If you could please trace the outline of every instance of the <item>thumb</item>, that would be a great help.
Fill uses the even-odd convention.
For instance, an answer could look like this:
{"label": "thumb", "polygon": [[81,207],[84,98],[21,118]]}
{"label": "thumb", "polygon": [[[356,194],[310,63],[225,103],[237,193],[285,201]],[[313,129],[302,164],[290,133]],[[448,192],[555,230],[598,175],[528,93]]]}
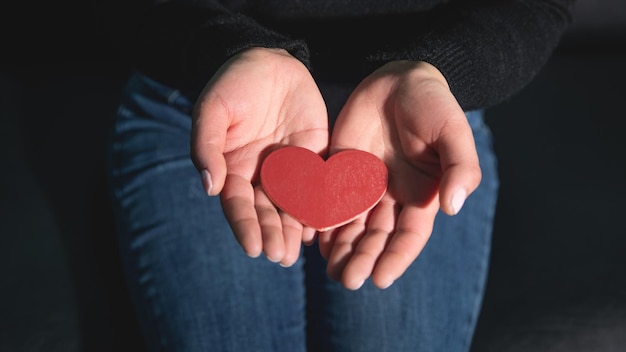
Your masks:
{"label": "thumb", "polygon": [[475,144],[471,128],[463,112],[461,117],[450,119],[441,132],[438,142],[439,152],[443,174],[440,186],[439,196],[442,210],[449,215],[456,215],[461,209],[466,199],[478,186],[481,180],[482,176]]}
{"label": "thumb", "polygon": [[229,121],[227,111],[223,105],[209,100],[205,101],[201,101],[194,107],[190,151],[192,161],[200,173],[203,186],[209,196],[213,196],[219,194],[223,188],[227,172],[226,162],[224,156],[224,152]]}

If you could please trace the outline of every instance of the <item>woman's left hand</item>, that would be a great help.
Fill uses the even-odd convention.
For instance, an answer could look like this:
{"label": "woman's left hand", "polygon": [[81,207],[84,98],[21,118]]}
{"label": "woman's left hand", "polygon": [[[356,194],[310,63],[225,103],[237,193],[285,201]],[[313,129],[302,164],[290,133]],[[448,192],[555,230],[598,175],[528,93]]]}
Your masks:
{"label": "woman's left hand", "polygon": [[388,190],[378,205],[367,214],[351,223],[318,235],[321,254],[328,260],[328,275],[350,289],[358,289],[371,275],[374,285],[385,289],[401,276],[422,250],[431,234],[435,217],[439,209],[451,216],[459,212],[467,196],[475,190],[481,179],[481,172],[471,129],[464,113],[451,92],[443,75],[433,66],[425,62],[397,61],[385,65],[366,78],[353,92],[339,115],[332,134],[330,146],[331,153],[350,148],[364,150],[380,157],[388,167],[389,175]]}

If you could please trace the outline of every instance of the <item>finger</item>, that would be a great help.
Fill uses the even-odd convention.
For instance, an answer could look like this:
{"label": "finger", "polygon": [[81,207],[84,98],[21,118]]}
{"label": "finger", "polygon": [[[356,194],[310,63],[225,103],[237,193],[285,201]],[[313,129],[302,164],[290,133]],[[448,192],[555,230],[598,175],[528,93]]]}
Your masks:
{"label": "finger", "polygon": [[318,244],[321,256],[325,259],[328,260],[331,251],[337,236],[338,229],[328,230],[329,231],[320,232],[317,237],[318,237]]}
{"label": "finger", "polygon": [[398,220],[394,234],[390,241],[378,260],[372,274],[372,280],[375,285],[380,288],[386,288],[393,284],[396,279],[400,277],[417,257],[426,244],[432,231],[435,216],[438,210],[438,205],[434,204],[426,208],[420,208],[412,206],[404,207],[398,216]]}
{"label": "finger", "polygon": [[358,219],[338,229],[328,258],[327,269],[327,273],[332,280],[341,281],[343,270],[350,259],[357,245],[365,232],[365,217],[363,216]]}
{"label": "finger", "polygon": [[207,98],[198,102],[194,108],[190,150],[191,158],[196,168],[201,172],[203,185],[208,195],[217,195],[222,191],[227,173],[227,168],[224,153],[227,131],[230,123],[230,119],[227,108],[217,99]]}
{"label": "finger", "polygon": [[230,225],[237,240],[247,254],[252,257],[256,257],[260,255],[263,248],[263,244],[259,222],[255,208],[254,199],[254,191],[249,181],[237,175],[227,175],[223,190],[221,194],[221,200],[224,213]]}
{"label": "finger", "polygon": [[381,201],[374,210],[367,224],[367,229],[365,234],[358,244],[348,263],[346,264],[342,274],[341,280],[344,286],[349,289],[355,290],[361,287],[365,281],[372,273],[378,259],[385,249],[386,245],[394,230],[397,212],[394,202],[386,201]]}
{"label": "finger", "polygon": [[300,254],[302,240],[303,228],[302,224],[286,213],[282,212],[281,211],[280,216],[282,222],[282,226],[284,243],[285,253],[280,263],[283,267],[290,267],[296,262]]}
{"label": "finger", "polygon": [[255,190],[255,207],[260,227],[263,246],[263,251],[268,259],[269,260],[276,263],[281,261],[285,255],[285,241],[283,235],[283,229],[281,217],[272,203],[260,187],[256,187]]}
{"label": "finger", "polygon": [[302,241],[304,245],[308,246],[313,245],[315,241],[317,236],[316,237],[317,232],[315,229],[307,226],[304,226],[302,230]]}
{"label": "finger", "polygon": [[439,152],[443,174],[439,194],[441,207],[444,212],[450,215],[455,215],[460,211],[468,195],[472,193],[478,186],[482,176],[478,157],[472,132],[464,114],[462,118],[451,119],[442,130],[438,142]]}

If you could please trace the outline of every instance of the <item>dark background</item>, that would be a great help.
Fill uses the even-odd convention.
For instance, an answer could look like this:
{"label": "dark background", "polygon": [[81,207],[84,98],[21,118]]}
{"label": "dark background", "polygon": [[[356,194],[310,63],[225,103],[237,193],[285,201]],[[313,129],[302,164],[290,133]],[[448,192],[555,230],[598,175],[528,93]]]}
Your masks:
{"label": "dark background", "polygon": [[[626,190],[626,113],[621,107],[626,98],[626,3],[621,0],[580,0],[574,22],[557,51],[533,82],[515,97],[487,111],[500,161],[501,185],[487,293],[472,352],[495,351],[626,351],[626,231],[624,227]],[[128,68],[118,59],[88,1],[27,2],[0,10],[0,253],[0,351],[142,351],[139,334],[121,276],[103,175],[103,142]]]}

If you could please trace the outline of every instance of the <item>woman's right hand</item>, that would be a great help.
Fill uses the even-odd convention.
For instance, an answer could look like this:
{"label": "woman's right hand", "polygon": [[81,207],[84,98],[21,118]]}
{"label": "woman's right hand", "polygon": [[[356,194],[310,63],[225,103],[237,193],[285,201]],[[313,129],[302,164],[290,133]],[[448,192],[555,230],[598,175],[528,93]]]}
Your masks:
{"label": "woman's right hand", "polygon": [[235,55],[223,65],[206,86],[197,101],[194,109],[191,144],[191,157],[196,167],[201,173],[204,187],[210,196],[220,195],[225,215],[240,245],[249,256],[255,257],[264,252],[268,259],[286,266],[292,265],[298,259],[301,242],[311,242],[316,234],[313,229],[304,227],[296,220],[274,207],[263,191],[258,179],[258,173],[264,157],[276,147],[290,145],[303,147],[319,153],[326,153],[329,139],[326,107],[320,92],[308,70],[301,62],[282,49],[252,48]]}

